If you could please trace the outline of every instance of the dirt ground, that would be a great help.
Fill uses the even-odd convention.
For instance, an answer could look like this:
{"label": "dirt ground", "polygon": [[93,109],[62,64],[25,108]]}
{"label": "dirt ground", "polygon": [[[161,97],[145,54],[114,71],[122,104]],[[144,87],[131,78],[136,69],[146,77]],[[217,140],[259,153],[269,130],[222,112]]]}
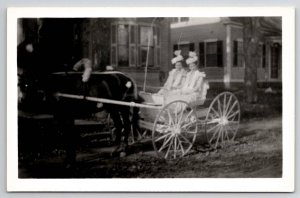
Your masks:
{"label": "dirt ground", "polygon": [[[92,144],[92,142],[87,146],[82,146],[78,149],[76,166],[68,167],[64,164],[65,151],[57,149],[46,155],[34,154],[36,156],[22,156],[19,160],[19,177],[22,178],[274,178],[282,176],[282,118],[279,114],[271,117],[242,120],[238,134],[234,142],[231,144],[219,149],[207,151],[200,150],[196,142],[190,154],[176,161],[166,161],[158,158],[153,150],[151,140],[145,140],[130,147],[130,154],[122,158],[111,156],[111,151],[115,148],[106,146],[105,142]],[[99,145],[104,145],[103,147],[99,147]]]}

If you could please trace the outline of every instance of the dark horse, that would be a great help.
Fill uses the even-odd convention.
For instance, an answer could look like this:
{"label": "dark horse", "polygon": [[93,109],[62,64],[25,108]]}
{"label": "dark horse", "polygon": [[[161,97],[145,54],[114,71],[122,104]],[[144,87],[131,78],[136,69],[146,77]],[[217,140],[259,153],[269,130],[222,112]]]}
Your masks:
{"label": "dark horse", "polygon": [[51,74],[49,78],[44,80],[44,94],[46,99],[51,106],[51,110],[58,124],[59,128],[66,138],[67,163],[71,163],[75,162],[76,156],[76,134],[74,128],[74,120],[77,118],[88,118],[94,113],[98,112],[104,109],[110,114],[114,124],[116,137],[116,143],[118,146],[114,153],[126,153],[128,142],[128,136],[132,126],[135,131],[138,127],[138,108],[133,108],[133,113],[130,117],[130,107],[128,106],[115,105],[107,103],[103,103],[92,102],[85,99],[76,99],[64,97],[57,97],[56,93],[62,93],[75,95],[88,96],[92,97],[110,99],[118,101],[134,102],[138,102],[137,88],[135,83],[131,78],[120,72],[113,71],[111,72],[93,72],[87,82],[82,82],[82,72],[60,72]]}

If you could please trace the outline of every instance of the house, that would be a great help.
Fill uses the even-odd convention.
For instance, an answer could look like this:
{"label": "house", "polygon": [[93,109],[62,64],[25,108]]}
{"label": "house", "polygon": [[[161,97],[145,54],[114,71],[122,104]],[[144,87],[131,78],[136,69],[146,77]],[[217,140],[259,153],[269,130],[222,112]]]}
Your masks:
{"label": "house", "polygon": [[[162,86],[172,66],[170,61],[173,56],[173,51],[181,48],[183,56],[187,57],[188,51],[196,51],[200,59],[199,63],[200,69],[206,72],[208,81],[225,84],[240,83],[244,81],[245,66],[243,58],[243,27],[239,18],[226,17],[194,18],[185,17],[177,18],[171,18],[22,18],[18,20],[18,43],[30,36],[39,47],[39,57],[43,71],[53,71],[70,69],[70,66],[83,57],[91,59],[95,70],[104,70],[107,65],[113,66],[116,70],[126,73],[136,81],[140,89],[157,90]],[[268,83],[275,82],[281,83],[281,74],[282,70],[281,59],[281,17],[268,17],[269,21],[262,26],[263,37],[259,48],[261,61],[257,73],[258,82]]]}
{"label": "house", "polygon": [[158,87],[162,86],[168,72],[172,68],[170,61],[172,57],[171,53],[172,49],[170,39],[171,34],[170,29],[170,20],[167,18],[118,18],[111,21],[111,30],[110,49],[111,53],[110,60],[110,64],[118,70],[128,74],[135,79],[139,87],[143,89],[145,85],[148,90],[153,88],[155,91]]}
{"label": "house", "polygon": [[70,69],[70,65],[73,65],[77,61],[84,57],[89,58],[92,62],[93,70],[105,70],[106,66],[111,65],[117,70],[125,73],[132,77],[141,89],[145,86],[149,88],[162,86],[167,74],[171,67],[170,61],[172,57],[171,53],[172,49],[170,39],[170,20],[167,18],[22,18],[18,20],[18,43],[20,43],[26,38],[31,37],[39,48],[39,57],[43,70],[53,71]]}
{"label": "house", "polygon": [[[243,26],[241,22],[241,18],[228,17],[192,18],[185,17],[181,18],[174,18],[171,24],[171,41],[174,50],[178,49],[182,50],[183,56],[187,57],[188,51],[196,51],[199,57],[199,68],[206,72],[208,81],[213,82],[221,82],[225,84],[239,83],[244,81],[245,65],[243,57]],[[261,26],[262,38],[259,45],[260,63],[257,67],[257,82],[268,83],[276,82],[281,83],[282,69],[282,49],[281,26],[281,17],[268,17]]]}

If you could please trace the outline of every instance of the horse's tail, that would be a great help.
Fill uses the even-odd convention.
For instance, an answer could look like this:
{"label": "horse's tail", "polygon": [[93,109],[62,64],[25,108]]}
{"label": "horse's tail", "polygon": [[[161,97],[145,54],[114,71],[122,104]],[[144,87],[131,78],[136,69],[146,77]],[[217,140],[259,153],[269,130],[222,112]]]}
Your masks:
{"label": "horse's tail", "polygon": [[[123,97],[123,100],[125,100],[129,102],[140,103],[142,102],[141,97],[139,97],[138,91],[138,87],[135,81],[129,76],[123,73],[119,72],[113,72],[120,74],[125,77],[126,81],[125,80],[127,89],[126,92]],[[134,107],[136,106],[132,107],[131,116],[131,120],[130,120],[133,132],[136,137],[136,135],[140,131],[139,124],[139,118],[140,120],[139,114],[140,110],[139,107]]]}
{"label": "horse's tail", "polygon": [[[137,137],[141,130],[139,126],[140,114],[140,108],[135,106],[132,109],[132,113],[131,122],[133,133],[134,136]],[[140,103],[142,102],[141,97],[139,97],[138,91],[138,87],[135,81],[131,78],[127,76],[130,80],[132,84],[132,93],[131,93],[133,97],[133,101],[131,102]]]}
{"label": "horse's tail", "polygon": [[[131,122],[132,130],[134,138],[138,138],[139,135],[137,134],[141,134],[141,129],[139,125],[140,115],[140,108],[138,107],[133,107],[132,109],[132,113]],[[135,101],[136,103],[140,103],[142,101],[136,100]]]}
{"label": "horse's tail", "polygon": [[[137,130],[141,129],[139,127],[139,114],[140,110],[139,107],[133,107],[132,117],[131,121],[132,127],[134,134],[136,134]],[[140,103],[141,101],[140,102],[138,94],[137,85],[136,83],[132,78],[131,81],[133,85],[133,91],[132,89],[133,93],[134,101],[136,103]]]}
{"label": "horse's tail", "polygon": [[131,81],[133,86],[133,93],[134,101],[137,102],[138,102],[139,99],[138,96],[137,84],[136,83],[133,79],[130,78]]}

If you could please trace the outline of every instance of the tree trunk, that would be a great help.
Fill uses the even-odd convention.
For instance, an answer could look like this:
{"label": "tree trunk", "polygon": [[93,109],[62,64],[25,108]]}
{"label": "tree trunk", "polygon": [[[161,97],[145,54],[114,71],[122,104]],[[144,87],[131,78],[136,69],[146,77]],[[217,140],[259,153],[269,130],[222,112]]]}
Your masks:
{"label": "tree trunk", "polygon": [[259,46],[260,34],[259,30],[260,26],[260,18],[256,17],[245,17],[243,21],[244,28],[243,29],[244,52],[245,68],[245,76],[244,80],[245,86],[245,99],[247,103],[256,103],[257,101],[257,68],[259,65],[260,58],[259,50]]}

